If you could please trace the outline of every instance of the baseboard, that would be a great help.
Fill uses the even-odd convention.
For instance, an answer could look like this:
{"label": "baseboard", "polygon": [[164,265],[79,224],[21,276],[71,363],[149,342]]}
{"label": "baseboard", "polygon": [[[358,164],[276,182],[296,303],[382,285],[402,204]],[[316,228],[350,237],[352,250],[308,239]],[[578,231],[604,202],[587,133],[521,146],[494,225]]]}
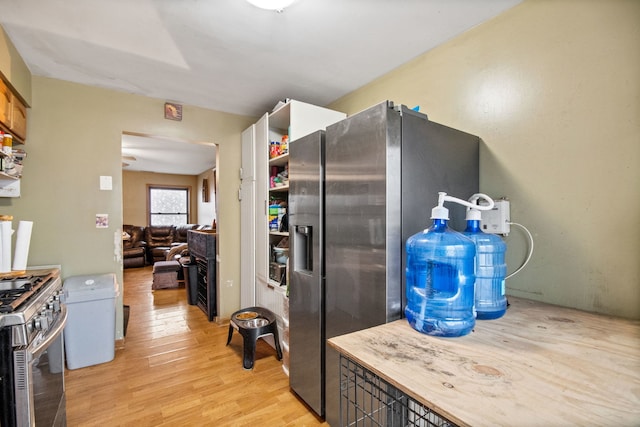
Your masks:
{"label": "baseboard", "polygon": [[226,326],[229,324],[230,318],[224,318],[217,316],[215,316],[213,320],[218,326]]}

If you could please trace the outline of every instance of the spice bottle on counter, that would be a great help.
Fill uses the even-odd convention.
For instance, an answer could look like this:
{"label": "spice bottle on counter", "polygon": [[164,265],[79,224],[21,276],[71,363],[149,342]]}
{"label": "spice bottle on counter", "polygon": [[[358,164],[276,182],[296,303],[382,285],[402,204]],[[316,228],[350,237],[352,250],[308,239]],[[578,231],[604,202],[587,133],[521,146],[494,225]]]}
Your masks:
{"label": "spice bottle on counter", "polygon": [[2,150],[5,154],[10,155],[12,155],[12,151],[13,139],[12,135],[4,133],[3,137]]}

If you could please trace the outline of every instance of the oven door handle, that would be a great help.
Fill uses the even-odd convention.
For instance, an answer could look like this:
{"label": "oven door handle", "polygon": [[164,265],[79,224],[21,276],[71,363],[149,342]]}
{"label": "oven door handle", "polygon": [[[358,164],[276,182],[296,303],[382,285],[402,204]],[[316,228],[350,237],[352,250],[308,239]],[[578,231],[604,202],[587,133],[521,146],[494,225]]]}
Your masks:
{"label": "oven door handle", "polygon": [[60,313],[57,318],[56,323],[48,330],[46,335],[44,339],[33,343],[33,348],[29,348],[28,351],[31,360],[40,357],[41,355],[49,346],[62,332],[66,324],[67,320],[67,308],[65,304],[61,304],[61,309]]}

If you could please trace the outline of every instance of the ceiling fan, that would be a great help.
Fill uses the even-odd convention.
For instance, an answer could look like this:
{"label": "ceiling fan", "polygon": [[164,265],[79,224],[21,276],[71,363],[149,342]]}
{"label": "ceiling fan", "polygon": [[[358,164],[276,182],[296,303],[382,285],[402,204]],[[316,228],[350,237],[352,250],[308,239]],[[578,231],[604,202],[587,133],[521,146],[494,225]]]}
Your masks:
{"label": "ceiling fan", "polygon": [[126,162],[136,161],[137,160],[134,156],[130,156],[126,155],[121,157],[122,161],[122,167],[126,167],[130,165],[131,164]]}

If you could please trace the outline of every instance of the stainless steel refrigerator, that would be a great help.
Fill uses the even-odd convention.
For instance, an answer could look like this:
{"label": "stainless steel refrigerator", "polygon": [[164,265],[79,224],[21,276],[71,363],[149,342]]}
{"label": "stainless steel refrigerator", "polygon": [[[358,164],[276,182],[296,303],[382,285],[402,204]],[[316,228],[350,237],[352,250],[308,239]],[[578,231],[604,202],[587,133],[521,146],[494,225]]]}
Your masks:
{"label": "stainless steel refrigerator", "polygon": [[[340,416],[339,354],[325,344],[329,338],[402,318],[405,304],[405,243],[407,238],[430,225],[430,209],[436,205],[439,190],[464,199],[478,192],[479,156],[479,137],[430,121],[426,115],[386,101],[347,118],[318,132],[292,142],[290,146],[289,171],[289,217],[291,242],[290,261],[290,386],[310,407],[334,426],[339,424]],[[452,228],[462,230],[465,224],[464,207],[449,206]]]}

